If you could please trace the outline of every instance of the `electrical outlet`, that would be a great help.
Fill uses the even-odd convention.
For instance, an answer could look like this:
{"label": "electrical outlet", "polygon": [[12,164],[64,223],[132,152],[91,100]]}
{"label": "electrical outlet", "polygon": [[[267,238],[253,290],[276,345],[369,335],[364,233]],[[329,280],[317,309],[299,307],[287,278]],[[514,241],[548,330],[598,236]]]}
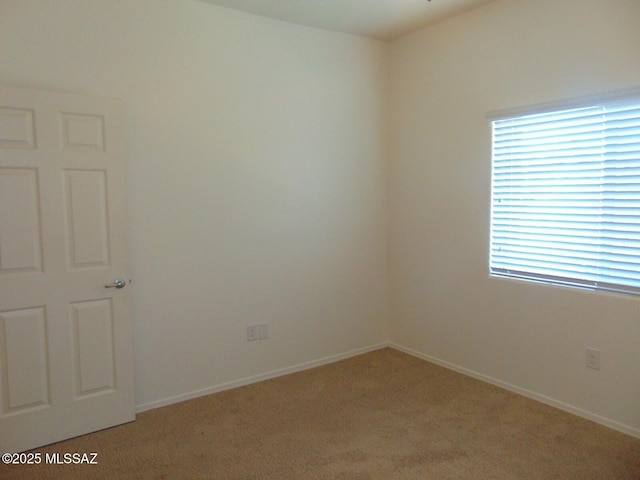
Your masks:
{"label": "electrical outlet", "polygon": [[259,329],[258,325],[250,325],[248,326],[247,327],[247,341],[255,341],[259,339]]}
{"label": "electrical outlet", "polygon": [[592,369],[599,370],[600,368],[600,351],[596,349],[587,347],[585,351],[585,366]]}
{"label": "electrical outlet", "polygon": [[259,329],[258,337],[260,340],[267,339],[268,337],[268,324],[264,323],[259,325],[258,326],[258,331]]}

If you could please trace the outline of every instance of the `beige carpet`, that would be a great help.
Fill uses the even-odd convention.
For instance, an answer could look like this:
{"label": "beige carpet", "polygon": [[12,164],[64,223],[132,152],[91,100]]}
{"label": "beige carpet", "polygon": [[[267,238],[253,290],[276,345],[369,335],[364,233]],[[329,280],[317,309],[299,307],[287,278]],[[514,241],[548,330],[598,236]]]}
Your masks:
{"label": "beige carpet", "polygon": [[41,453],[97,452],[98,465],[0,466],[1,479],[348,479],[431,479],[552,480],[565,479],[640,480],[640,440],[390,349],[384,349],[326,366],[142,413],[136,422],[35,450]]}

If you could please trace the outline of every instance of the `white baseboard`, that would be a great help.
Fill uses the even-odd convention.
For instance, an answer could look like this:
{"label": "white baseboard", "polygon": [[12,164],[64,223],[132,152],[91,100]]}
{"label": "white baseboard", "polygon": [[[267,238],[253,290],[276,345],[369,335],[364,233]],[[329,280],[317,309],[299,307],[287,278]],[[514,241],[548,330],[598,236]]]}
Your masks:
{"label": "white baseboard", "polygon": [[149,410],[223,391],[232,389],[297,372],[337,362],[349,358],[383,348],[388,346],[387,341],[377,344],[331,356],[260,374],[205,388],[179,395],[137,405],[136,406],[136,414]]}
{"label": "white baseboard", "polygon": [[582,409],[574,406],[517,386],[488,376],[431,356],[419,352],[395,343],[389,342],[387,346],[413,356],[465,375],[502,388],[578,416],[589,420],[634,437],[640,438],[640,429],[636,428]]}

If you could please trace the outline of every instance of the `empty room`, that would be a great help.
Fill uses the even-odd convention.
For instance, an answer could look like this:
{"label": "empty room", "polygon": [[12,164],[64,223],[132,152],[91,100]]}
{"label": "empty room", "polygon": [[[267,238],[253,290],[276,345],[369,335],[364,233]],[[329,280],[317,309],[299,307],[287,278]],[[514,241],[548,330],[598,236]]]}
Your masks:
{"label": "empty room", "polygon": [[0,455],[0,478],[425,479],[639,479],[640,468],[640,0],[0,0]]}

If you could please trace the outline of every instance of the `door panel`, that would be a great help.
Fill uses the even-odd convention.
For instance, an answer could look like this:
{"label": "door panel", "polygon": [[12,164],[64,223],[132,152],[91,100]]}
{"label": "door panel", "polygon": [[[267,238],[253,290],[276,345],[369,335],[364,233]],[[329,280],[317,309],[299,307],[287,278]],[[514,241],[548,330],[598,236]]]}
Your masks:
{"label": "door panel", "polygon": [[48,359],[46,353],[46,322],[44,309],[41,307],[0,313],[1,331],[0,354],[6,363],[6,375],[2,375],[3,383],[3,410],[9,413],[14,413],[49,404],[49,390]]}
{"label": "door panel", "polygon": [[122,289],[106,288],[117,277],[128,279],[124,147],[122,108],[118,100],[24,89],[0,87],[0,452],[17,452],[134,420],[133,371],[129,285]]}
{"label": "door panel", "polygon": [[107,231],[107,205],[105,180],[106,172],[98,170],[65,170],[65,196],[66,202],[65,209],[67,228],[67,238],[69,266],[71,270],[81,268],[109,266],[108,254],[109,250]]}
{"label": "door panel", "polygon": [[104,151],[104,117],[97,115],[87,115],[67,113],[61,113],[60,116],[62,131],[62,137],[63,149],[67,151]]}
{"label": "door panel", "polygon": [[0,148],[22,148],[31,149],[35,148],[34,121],[34,110],[19,108],[0,107]]}
{"label": "door panel", "polygon": [[84,396],[113,390],[115,386],[114,355],[112,334],[113,326],[113,318],[110,298],[72,304],[75,356],[74,366],[76,383],[76,398]]}
{"label": "door panel", "polygon": [[[21,169],[13,168],[0,168],[0,274],[34,271],[41,271],[41,253],[40,212],[38,194],[37,170],[30,168]],[[14,208],[17,203],[21,208]]]}

